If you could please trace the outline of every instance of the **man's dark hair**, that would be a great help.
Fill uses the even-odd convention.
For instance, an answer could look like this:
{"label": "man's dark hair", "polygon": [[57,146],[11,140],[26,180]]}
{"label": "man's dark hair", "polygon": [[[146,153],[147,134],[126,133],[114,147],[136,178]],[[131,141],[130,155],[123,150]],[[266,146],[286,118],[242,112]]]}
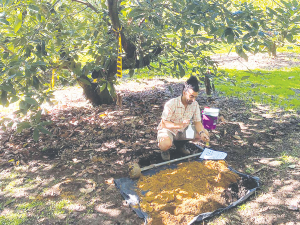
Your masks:
{"label": "man's dark hair", "polygon": [[192,89],[195,92],[199,92],[199,83],[198,79],[194,76],[192,76],[185,82],[183,90],[184,91],[186,92],[188,89]]}

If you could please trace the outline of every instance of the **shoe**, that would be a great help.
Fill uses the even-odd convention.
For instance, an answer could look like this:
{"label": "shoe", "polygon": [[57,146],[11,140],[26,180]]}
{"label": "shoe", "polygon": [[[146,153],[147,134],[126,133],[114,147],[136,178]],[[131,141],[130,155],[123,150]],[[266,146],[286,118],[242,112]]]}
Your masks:
{"label": "shoe", "polygon": [[170,159],[170,155],[169,150],[165,151],[161,151],[161,156],[164,161],[169,161]]}
{"label": "shoe", "polygon": [[176,151],[177,151],[183,154],[184,155],[189,155],[190,153],[190,151],[186,149],[186,143],[188,142],[182,141],[176,141],[178,142],[174,142],[175,148],[176,146]]}

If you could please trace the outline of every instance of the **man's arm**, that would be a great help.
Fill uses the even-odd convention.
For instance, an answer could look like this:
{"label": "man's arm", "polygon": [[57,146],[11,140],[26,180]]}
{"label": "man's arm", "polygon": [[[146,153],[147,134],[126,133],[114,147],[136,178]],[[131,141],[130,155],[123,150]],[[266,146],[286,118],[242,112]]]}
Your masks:
{"label": "man's arm", "polygon": [[188,120],[186,120],[181,123],[173,123],[173,122],[162,119],[162,124],[163,128],[172,129],[184,129],[188,126],[190,121]]}
{"label": "man's arm", "polygon": [[204,127],[201,121],[197,121],[199,122],[194,122],[196,131],[198,132],[196,133],[199,133],[203,131],[204,131],[204,132],[208,137],[209,135],[208,131],[204,128]]}
{"label": "man's arm", "polygon": [[201,121],[201,117],[200,110],[198,103],[197,102],[196,112],[195,110],[194,118],[194,122],[195,128],[198,134],[200,134],[200,136],[201,140],[205,142],[209,142],[210,141],[209,137],[209,133],[204,127]]}

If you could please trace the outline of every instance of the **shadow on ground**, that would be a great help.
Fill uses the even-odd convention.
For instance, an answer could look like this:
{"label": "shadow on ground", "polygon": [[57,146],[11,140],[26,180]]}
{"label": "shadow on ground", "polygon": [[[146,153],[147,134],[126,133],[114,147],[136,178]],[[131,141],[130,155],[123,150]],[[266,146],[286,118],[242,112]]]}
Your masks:
{"label": "shadow on ground", "polygon": [[[169,98],[178,96],[181,92],[181,86],[174,81],[157,79],[129,83],[119,89],[124,94],[122,109],[115,106],[103,106],[94,108],[87,104],[76,108],[76,103],[71,101],[50,109],[43,119],[54,121],[48,127],[53,136],[41,135],[38,142],[32,141],[32,130],[26,130],[20,135],[11,131],[1,132],[0,151],[0,224],[126,224],[131,225],[143,223],[124,201],[113,183],[113,179],[128,176],[127,163],[135,161],[144,166],[161,162],[160,154],[156,142],[156,129],[165,103]],[[290,205],[298,205],[300,197],[299,191],[300,167],[298,159],[300,150],[300,117],[292,112],[274,111],[265,106],[246,104],[238,99],[221,97],[221,96],[209,100],[201,93],[197,100],[202,108],[207,106],[220,108],[224,121],[219,121],[217,129],[211,132],[211,149],[228,152],[227,160],[230,166],[242,172],[258,176],[262,182],[262,189],[248,201],[218,218],[214,218],[204,223],[231,224],[286,224],[300,221],[299,213],[288,209]],[[200,150],[192,144],[187,145],[193,154]],[[180,157],[172,147],[171,158]],[[66,90],[65,96],[72,91]]]}

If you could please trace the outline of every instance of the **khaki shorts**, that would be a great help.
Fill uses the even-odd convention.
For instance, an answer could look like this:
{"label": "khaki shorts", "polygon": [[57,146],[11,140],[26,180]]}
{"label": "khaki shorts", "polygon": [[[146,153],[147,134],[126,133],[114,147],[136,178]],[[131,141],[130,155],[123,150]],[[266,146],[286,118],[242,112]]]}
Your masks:
{"label": "khaki shorts", "polygon": [[[172,142],[175,140],[193,140],[191,139],[187,139],[185,133],[186,135],[185,131],[183,132],[178,132],[176,136],[170,131],[167,129],[163,128],[163,129],[158,130],[157,139],[158,142],[160,142],[161,138],[168,137],[170,138]],[[192,125],[192,127],[196,135],[196,130],[194,125]]]}

